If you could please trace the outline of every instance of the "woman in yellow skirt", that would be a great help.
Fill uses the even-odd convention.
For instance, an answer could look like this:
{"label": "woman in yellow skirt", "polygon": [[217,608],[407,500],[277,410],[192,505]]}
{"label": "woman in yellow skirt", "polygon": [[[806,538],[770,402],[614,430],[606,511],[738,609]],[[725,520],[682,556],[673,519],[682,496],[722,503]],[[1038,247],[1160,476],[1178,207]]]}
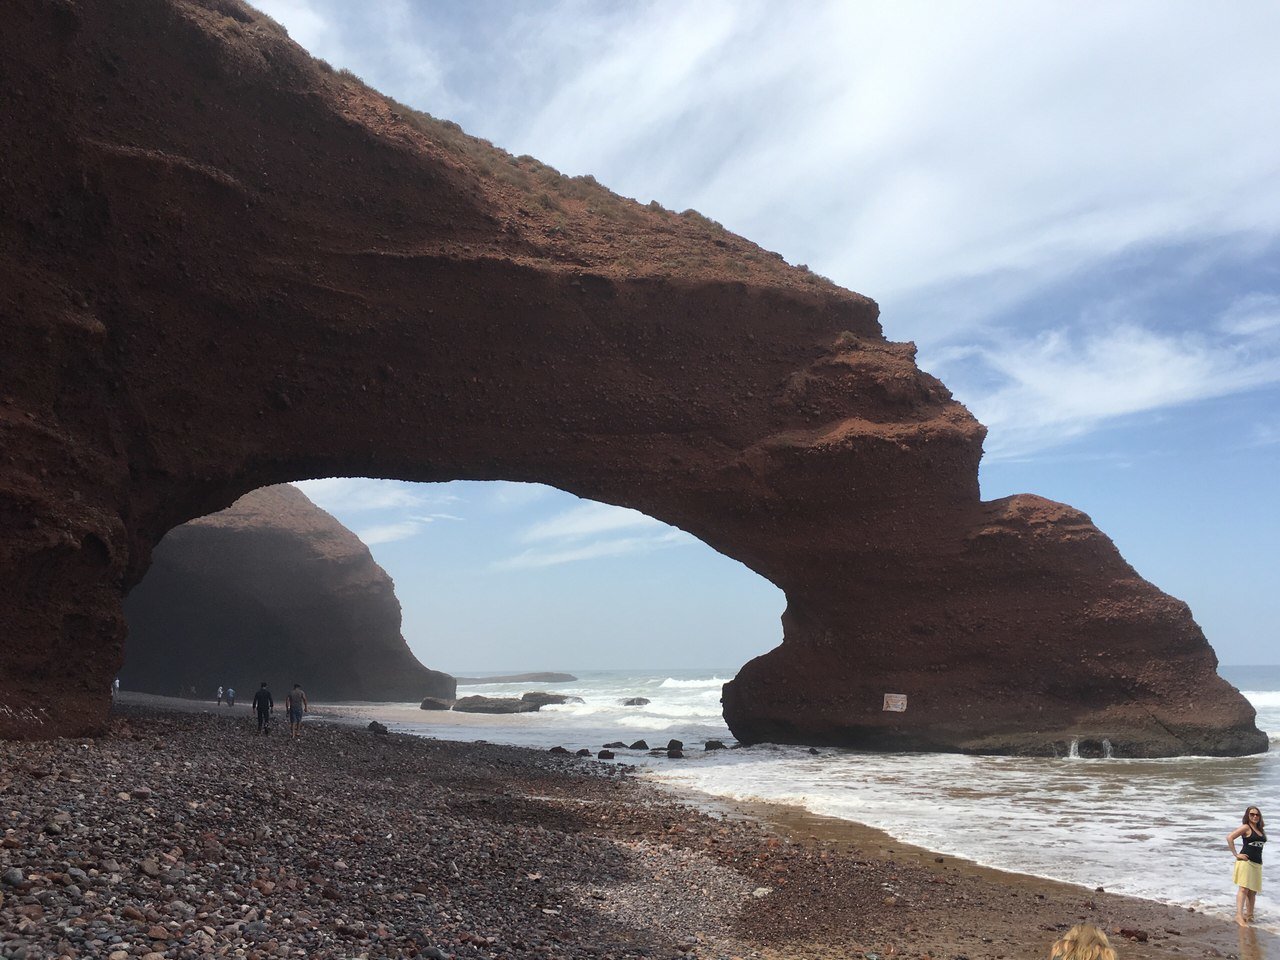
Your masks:
{"label": "woman in yellow skirt", "polygon": [[[1242,926],[1253,920],[1256,895],[1262,888],[1262,848],[1266,841],[1264,822],[1258,806],[1248,806],[1242,819],[1242,825],[1227,836],[1227,844],[1235,859],[1233,882],[1238,886],[1236,922]],[[1243,849],[1237,852],[1236,839],[1243,839]]]}

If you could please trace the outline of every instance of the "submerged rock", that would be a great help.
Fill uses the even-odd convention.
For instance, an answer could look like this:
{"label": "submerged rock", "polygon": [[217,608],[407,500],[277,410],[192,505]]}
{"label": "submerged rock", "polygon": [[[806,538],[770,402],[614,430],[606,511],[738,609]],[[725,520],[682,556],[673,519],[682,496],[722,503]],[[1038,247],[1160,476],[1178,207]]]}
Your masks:
{"label": "submerged rock", "polygon": [[468,696],[454,702],[452,709],[458,712],[493,714],[512,714],[537,711],[540,705],[515,698],[497,698],[478,696]]}
{"label": "submerged rock", "polygon": [[548,705],[556,705],[568,703],[583,703],[582,698],[577,696],[543,692],[527,692],[522,695],[521,700],[534,705],[535,709]]}

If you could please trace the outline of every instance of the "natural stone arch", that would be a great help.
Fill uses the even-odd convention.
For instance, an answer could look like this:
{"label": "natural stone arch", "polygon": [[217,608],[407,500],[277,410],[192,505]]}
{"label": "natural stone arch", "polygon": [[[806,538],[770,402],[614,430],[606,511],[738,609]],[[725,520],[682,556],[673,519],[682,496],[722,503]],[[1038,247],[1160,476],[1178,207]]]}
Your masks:
{"label": "natural stone arch", "polygon": [[[13,90],[0,130],[10,150],[0,210],[0,290],[4,290],[0,478],[3,491],[0,735],[83,733],[101,727],[124,636],[119,597],[145,570],[151,546],[173,525],[225,506],[255,486],[316,475],[357,475],[427,481],[460,478],[540,481],[594,500],[633,507],[686,530],[769,579],[788,594],[784,644],[748,665],[725,690],[726,717],[738,737],[886,747],[1043,750],[1068,737],[1109,737],[1121,752],[1237,752],[1266,749],[1247,702],[1214,674],[1215,658],[1185,606],[1140,579],[1082,513],[1030,496],[983,504],[976,483],[983,428],[913,361],[913,346],[884,341],[875,304],[783,263],[699,217],[646,209],[493,152],[317,66],[272,23],[232,0],[107,0],[75,7],[20,0],[0,43]],[[907,694],[906,713],[881,711],[884,692]]]}

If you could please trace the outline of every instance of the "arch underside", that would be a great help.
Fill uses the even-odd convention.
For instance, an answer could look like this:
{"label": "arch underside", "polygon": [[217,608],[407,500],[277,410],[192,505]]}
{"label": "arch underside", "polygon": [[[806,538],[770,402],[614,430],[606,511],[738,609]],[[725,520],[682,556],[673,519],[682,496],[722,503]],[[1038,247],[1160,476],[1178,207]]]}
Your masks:
{"label": "arch underside", "polygon": [[[889,748],[1048,752],[1070,738],[1108,737],[1120,754],[1239,753],[1266,749],[1247,701],[1215,675],[1216,659],[1186,607],[1139,578],[1083,513],[1032,496],[981,502],[976,477],[984,428],[914,361],[914,347],[884,340],[873,302],[785,266],[751,244],[690,217],[563,197],[555,212],[413,127],[373,93],[345,87],[254,13],[247,25],[194,1],[152,0],[84,5],[71,20],[36,0],[22,0],[0,47],[25,97],[0,113],[0,134],[14,147],[0,192],[0,301],[7,349],[0,356],[0,492],[0,736],[80,734],[101,728],[125,641],[120,597],[145,572],[151,548],[168,529],[266,484],[314,476],[533,480],[671,522],[776,583],[789,597],[781,647],[749,663],[725,689],[726,718],[738,738]],[[884,711],[885,693],[906,695],[905,712]]]}

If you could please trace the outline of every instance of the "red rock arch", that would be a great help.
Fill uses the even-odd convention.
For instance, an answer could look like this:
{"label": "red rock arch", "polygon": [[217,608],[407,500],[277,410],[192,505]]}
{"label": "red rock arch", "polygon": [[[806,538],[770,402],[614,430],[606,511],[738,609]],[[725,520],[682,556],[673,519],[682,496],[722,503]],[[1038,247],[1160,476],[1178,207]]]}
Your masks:
{"label": "red rock arch", "polygon": [[[1247,702],[1214,675],[1215,657],[1184,606],[1141,580],[1081,513],[1031,497],[983,504],[976,483],[983,428],[913,361],[913,347],[884,341],[873,302],[795,269],[699,217],[640,207],[468,140],[316,65],[269,21],[230,0],[110,0],[74,5],[18,0],[0,44],[7,73],[0,133],[10,148],[0,188],[0,307],[4,324],[0,541],[0,736],[87,732],[101,726],[124,638],[120,596],[145,570],[151,546],[173,525],[219,508],[256,486],[308,476],[355,475],[425,481],[463,478],[541,481],[595,500],[634,507],[686,530],[765,576],[788,593],[784,643],[726,686],[726,715],[737,736],[886,747],[1043,750],[1070,736],[1105,736],[1128,752],[1238,752],[1266,749]],[[882,711],[885,692],[907,694],[906,713]]]}

